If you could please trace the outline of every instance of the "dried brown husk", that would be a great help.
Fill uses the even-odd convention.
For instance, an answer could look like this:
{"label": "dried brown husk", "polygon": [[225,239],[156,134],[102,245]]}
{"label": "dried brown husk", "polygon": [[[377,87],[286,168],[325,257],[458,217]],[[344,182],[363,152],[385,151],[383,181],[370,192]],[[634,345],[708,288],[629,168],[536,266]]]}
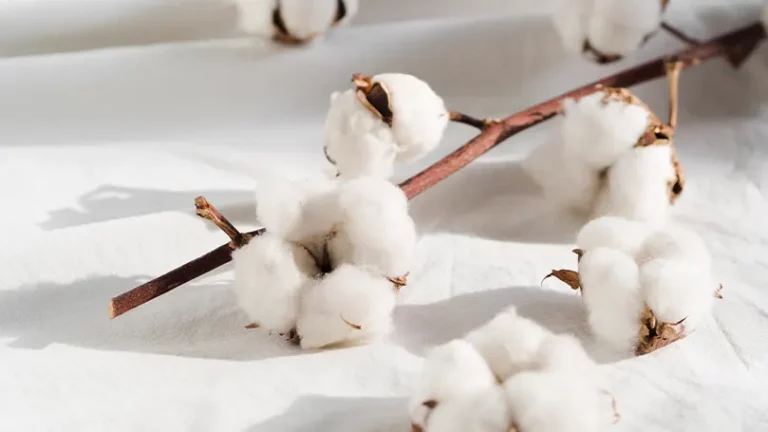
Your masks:
{"label": "dried brown husk", "polygon": [[657,350],[685,337],[686,335],[684,324],[685,318],[677,323],[669,323],[658,320],[651,309],[646,305],[640,320],[640,327],[638,335],[637,344],[635,348],[635,355],[643,355]]}
{"label": "dried brown husk", "polygon": [[354,74],[352,80],[356,87],[356,95],[359,101],[372,113],[389,126],[392,127],[394,115],[391,103],[390,92],[384,84],[379,82],[374,82],[370,76],[359,74]]}
{"label": "dried brown husk", "polygon": [[565,269],[553,269],[550,274],[549,274],[542,279],[542,284],[547,278],[554,277],[559,280],[570,286],[574,290],[579,290],[581,287],[579,275],[577,271]]}

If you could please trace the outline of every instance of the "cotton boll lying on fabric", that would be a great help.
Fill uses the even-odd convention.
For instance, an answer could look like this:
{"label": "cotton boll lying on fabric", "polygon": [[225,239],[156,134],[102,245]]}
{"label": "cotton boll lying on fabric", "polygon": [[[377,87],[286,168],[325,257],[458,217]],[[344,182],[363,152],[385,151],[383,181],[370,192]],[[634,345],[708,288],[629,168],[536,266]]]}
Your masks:
{"label": "cotton boll lying on fabric", "polygon": [[584,253],[579,264],[579,272],[583,300],[588,312],[588,322],[593,333],[598,339],[608,343],[614,348],[623,352],[631,351],[635,347],[644,305],[640,289],[638,267],[632,258],[621,252],[603,247],[599,247]]}
{"label": "cotton boll lying on fabric", "polygon": [[625,253],[631,256],[635,256],[638,252],[648,236],[651,228],[644,223],[614,216],[603,216],[587,223],[580,231],[577,236],[576,243],[577,247],[585,251],[589,251],[599,247],[604,247],[614,249]]}
{"label": "cotton boll lying on fabric", "polygon": [[496,379],[483,358],[469,343],[463,340],[454,340],[443,345],[433,348],[429,353],[424,364],[422,375],[417,383],[409,404],[411,422],[415,425],[425,428],[432,409],[440,404],[466,395],[484,391],[496,385]]}
{"label": "cotton boll lying on fabric", "polygon": [[613,215],[644,222],[654,225],[660,225],[665,222],[670,208],[670,185],[676,181],[676,172],[671,160],[671,147],[667,145],[653,145],[635,148],[624,154],[609,170],[604,188],[598,198],[596,215]]}
{"label": "cotton boll lying on fabric", "polygon": [[340,222],[334,226],[335,233],[328,242],[328,250],[332,267],[342,263],[348,263],[368,267],[384,276],[399,277],[407,274],[415,252],[417,236],[414,223],[407,212],[407,198],[400,188],[384,180],[372,178],[362,178],[342,184],[338,192],[338,205],[341,215]]}
{"label": "cotton boll lying on fabric", "polygon": [[480,391],[464,395],[438,403],[427,419],[425,428],[422,428],[424,432],[509,432],[509,416],[506,398],[504,390],[498,386],[493,386]]}
{"label": "cotton boll lying on fabric", "polygon": [[606,92],[601,91],[581,98],[577,101],[570,99],[564,100],[564,118],[561,131],[567,152],[574,159],[581,161],[589,167],[597,171],[601,171],[613,165],[620,157],[634,146],[649,124],[649,113],[645,107],[608,97]]}
{"label": "cotton boll lying on fabric", "polygon": [[483,326],[469,333],[465,338],[483,357],[497,378],[501,381],[520,371],[537,367],[539,362],[538,353],[540,347],[543,342],[551,333],[536,323],[517,314],[513,307],[500,313]]}
{"label": "cotton boll lying on fabric", "polygon": [[682,321],[682,327],[686,333],[695,329],[703,319],[710,313],[714,299],[714,295],[719,285],[713,278],[708,269],[687,261],[664,259],[656,259],[643,264],[640,268],[640,280],[646,303],[658,321],[674,324]]}
{"label": "cotton boll lying on fabric", "polygon": [[416,160],[424,156],[435,148],[440,142],[449,121],[449,115],[442,98],[425,82],[412,75],[396,73],[386,73],[374,76],[372,81],[380,83],[389,91],[391,110],[393,114],[392,125],[397,151],[397,160],[401,162],[408,162]]}
{"label": "cotton boll lying on fabric", "polygon": [[247,245],[233,251],[235,282],[235,292],[239,304],[253,321],[268,330],[284,333],[295,327],[299,304],[299,292],[303,284],[311,277],[316,275],[319,271],[314,259],[303,247],[288,243],[269,232],[253,237]]}
{"label": "cotton boll lying on fabric", "polygon": [[580,375],[564,371],[529,371],[513,376],[504,383],[504,387],[510,412],[512,425],[520,432],[568,432],[603,431],[610,425],[611,413],[610,405],[602,395],[600,389],[591,381]]}
{"label": "cotton boll lying on fabric", "polygon": [[331,97],[331,103],[325,124],[324,148],[329,159],[334,165],[342,178],[354,178],[364,176],[387,178],[391,177],[396,154],[393,132],[389,126],[377,117],[358,100],[354,89],[343,92],[336,92]]}
{"label": "cotton boll lying on fabric", "polygon": [[591,212],[599,186],[598,174],[584,165],[572,162],[565,150],[563,140],[559,137],[546,142],[534,149],[524,162],[523,166],[526,171],[537,183],[541,188],[545,199],[579,212],[586,213]]}
{"label": "cotton boll lying on fabric", "polygon": [[344,345],[371,341],[388,334],[392,327],[391,314],[395,305],[395,293],[392,283],[386,279],[365,269],[349,265],[342,265],[319,280],[310,282],[305,286],[301,296],[297,328],[302,348],[321,348],[333,345]]}
{"label": "cotton boll lying on fabric", "polygon": [[291,241],[299,243],[308,248],[318,261],[323,261],[325,237],[330,231],[333,224],[339,217],[335,203],[335,182],[320,178],[314,178],[297,181],[278,178],[265,177],[256,188],[256,215],[258,220],[270,232]]}
{"label": "cotton boll lying on fabric", "polygon": [[625,55],[639,48],[649,36],[660,27],[663,9],[660,0],[594,0],[593,12],[588,27],[588,39],[591,45],[599,52],[606,55]]}
{"label": "cotton boll lying on fabric", "polygon": [[653,259],[659,258],[663,258],[687,261],[694,264],[700,265],[702,269],[709,269],[711,266],[712,258],[702,238],[692,231],[680,226],[668,226],[650,233],[644,241],[636,254],[636,260],[640,266]]}

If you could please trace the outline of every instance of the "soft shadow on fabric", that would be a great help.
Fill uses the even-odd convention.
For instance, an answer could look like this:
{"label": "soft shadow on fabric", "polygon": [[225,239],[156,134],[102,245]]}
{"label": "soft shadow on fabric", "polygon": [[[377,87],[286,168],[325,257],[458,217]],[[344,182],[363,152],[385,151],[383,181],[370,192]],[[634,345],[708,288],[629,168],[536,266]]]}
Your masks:
{"label": "soft shadow on fabric", "polygon": [[311,432],[322,431],[345,432],[377,432],[406,431],[410,429],[408,417],[406,398],[385,397],[381,398],[371,397],[333,397],[321,395],[305,395],[298,398],[284,413],[246,429],[249,432],[272,432],[276,431],[293,432]]}
{"label": "soft shadow on fabric", "polygon": [[276,335],[269,335],[261,329],[244,329],[249,320],[238,308],[228,282],[220,284],[187,284],[113,320],[108,319],[108,303],[111,298],[149,279],[140,277],[128,278],[109,276],[100,276],[65,284],[45,283],[0,291],[0,336],[11,339],[10,347],[20,349],[42,349],[52,344],[61,344],[110,351],[122,351],[242,361],[302,354],[301,350]]}

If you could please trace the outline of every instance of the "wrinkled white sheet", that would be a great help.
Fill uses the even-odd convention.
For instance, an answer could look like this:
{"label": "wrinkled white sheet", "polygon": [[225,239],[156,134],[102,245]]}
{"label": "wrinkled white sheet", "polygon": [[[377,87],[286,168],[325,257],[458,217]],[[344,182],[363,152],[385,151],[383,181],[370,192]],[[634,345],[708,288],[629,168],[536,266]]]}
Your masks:
{"label": "wrinkled white sheet", "polygon": [[[570,247],[580,222],[547,207],[518,163],[551,130],[547,123],[517,136],[411,203],[422,237],[409,285],[402,291],[395,315],[396,331],[386,343],[335,351],[304,352],[257,330],[245,330],[246,317],[235,307],[228,265],[111,322],[106,316],[109,298],[225,243],[224,235],[194,215],[192,198],[203,193],[242,229],[255,227],[251,190],[260,175],[270,170],[292,176],[325,167],[321,147],[322,124],[330,92],[347,86],[352,72],[408,71],[425,79],[455,108],[479,116],[504,116],[612,71],[679,48],[680,43],[661,33],[640,53],[614,66],[600,67],[563,55],[549,21],[523,0],[504,14],[463,15],[469,2],[431,0],[434,16],[425,0],[392,2],[394,10],[377,5],[383,19],[366,19],[313,47],[284,50],[239,37],[0,59],[0,375],[0,430],[5,431],[407,431],[405,401],[427,348],[463,334],[509,304],[554,330],[573,332],[588,341],[581,303],[575,293],[553,281],[538,285],[549,269],[574,266]],[[768,91],[768,45],[764,47],[738,72],[718,60],[684,73],[677,145],[690,183],[673,216],[704,236],[715,258],[715,271],[726,287],[711,322],[688,338],[654,354],[604,365],[622,417],[615,431],[768,431]],[[756,18],[755,2],[675,0],[667,19],[701,39]],[[396,179],[403,179],[460,145],[475,133],[463,125],[451,125],[443,146],[427,160],[401,168]],[[636,87],[639,96],[662,113],[666,110],[666,83],[661,80]],[[89,2],[81,2],[86,21]]]}

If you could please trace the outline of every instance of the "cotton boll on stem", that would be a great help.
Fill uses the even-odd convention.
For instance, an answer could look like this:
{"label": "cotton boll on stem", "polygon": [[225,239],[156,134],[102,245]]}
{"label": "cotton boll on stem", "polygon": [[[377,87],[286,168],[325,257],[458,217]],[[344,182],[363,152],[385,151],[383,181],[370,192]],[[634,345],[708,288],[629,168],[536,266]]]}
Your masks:
{"label": "cotton boll on stem", "polygon": [[367,270],[349,265],[342,265],[319,280],[310,282],[304,287],[301,297],[297,327],[298,334],[301,339],[301,347],[306,349],[348,345],[372,341],[382,337],[389,333],[392,325],[391,314],[395,304],[395,293],[392,283],[386,279]]}
{"label": "cotton boll on stem", "polygon": [[587,377],[566,371],[528,371],[513,376],[505,382],[504,386],[512,424],[516,431],[523,432],[578,432],[606,430],[611,422],[612,414],[610,404],[606,401],[597,385]]}
{"label": "cotton boll on stem", "polygon": [[661,25],[662,9],[661,1],[657,0],[594,0],[592,15],[589,21],[587,34],[590,45],[597,51],[605,55],[615,55],[622,56],[638,49]]}
{"label": "cotton boll on stem", "polygon": [[587,30],[593,6],[594,0],[560,0],[554,10],[556,11],[553,17],[554,24],[566,49],[572,52],[581,52],[587,37]]}
{"label": "cotton boll on stem", "polygon": [[253,237],[247,245],[233,251],[235,282],[235,293],[239,304],[253,322],[268,330],[283,333],[295,328],[299,303],[299,291],[304,283],[319,272],[313,257],[303,247],[289,243],[270,233],[265,233],[261,235]]}
{"label": "cotton boll on stem", "polygon": [[561,130],[566,152],[574,159],[580,160],[587,166],[597,171],[601,171],[613,165],[619,157],[634,146],[649,124],[649,111],[644,105],[627,102],[628,97],[632,101],[631,94],[620,89],[612,89],[608,91],[602,91],[583,97],[577,101],[570,99],[564,101],[564,119]]}
{"label": "cotton boll on stem", "polygon": [[340,222],[335,225],[335,234],[328,240],[328,250],[332,266],[348,263],[366,267],[388,277],[399,277],[407,274],[415,254],[417,236],[414,223],[407,212],[407,199],[401,189],[387,181],[373,178],[361,178],[342,184],[338,192],[338,206],[341,215]]}
{"label": "cotton boll on stem", "polygon": [[605,187],[598,199],[596,215],[608,215],[619,216],[634,220],[641,221],[654,225],[662,225],[666,220],[671,205],[670,198],[670,186],[676,182],[676,173],[671,161],[671,147],[667,145],[652,145],[632,149],[619,159],[608,171]]}
{"label": "cotton boll on stem", "polygon": [[681,226],[673,225],[675,226],[667,226],[661,229],[654,231],[646,238],[637,252],[636,256],[636,260],[640,266],[654,259],[659,258],[672,259],[686,261],[701,266],[702,270],[711,268],[712,259],[706,245],[701,237],[696,233]]}
{"label": "cotton boll on stem", "polygon": [[588,322],[593,334],[601,341],[608,343],[612,348],[623,353],[628,353],[635,347],[644,304],[640,289],[639,268],[632,258],[621,252],[603,247],[598,247],[585,253],[579,263],[582,297],[588,312]]}
{"label": "cotton boll on stem", "polygon": [[409,410],[411,414],[411,420],[413,424],[425,428],[431,412],[437,405],[462,396],[486,390],[496,385],[496,380],[483,357],[468,342],[458,339],[431,349],[424,363],[422,374],[415,387],[409,403]]}
{"label": "cotton boll on stem", "polygon": [[493,386],[479,391],[463,395],[438,403],[427,419],[425,432],[509,432],[509,414],[504,390],[498,386]]}
{"label": "cotton boll on stem", "polygon": [[576,243],[577,247],[585,251],[589,251],[599,247],[605,247],[618,250],[631,256],[635,256],[650,233],[651,228],[647,225],[641,222],[630,220],[622,217],[610,216],[604,216],[592,220],[582,227],[577,236]]}
{"label": "cotton boll on stem", "polygon": [[538,352],[541,344],[551,333],[536,323],[517,314],[513,307],[500,313],[483,326],[469,333],[465,338],[483,357],[499,381],[503,381],[510,376],[523,370],[537,367],[538,361]]}

